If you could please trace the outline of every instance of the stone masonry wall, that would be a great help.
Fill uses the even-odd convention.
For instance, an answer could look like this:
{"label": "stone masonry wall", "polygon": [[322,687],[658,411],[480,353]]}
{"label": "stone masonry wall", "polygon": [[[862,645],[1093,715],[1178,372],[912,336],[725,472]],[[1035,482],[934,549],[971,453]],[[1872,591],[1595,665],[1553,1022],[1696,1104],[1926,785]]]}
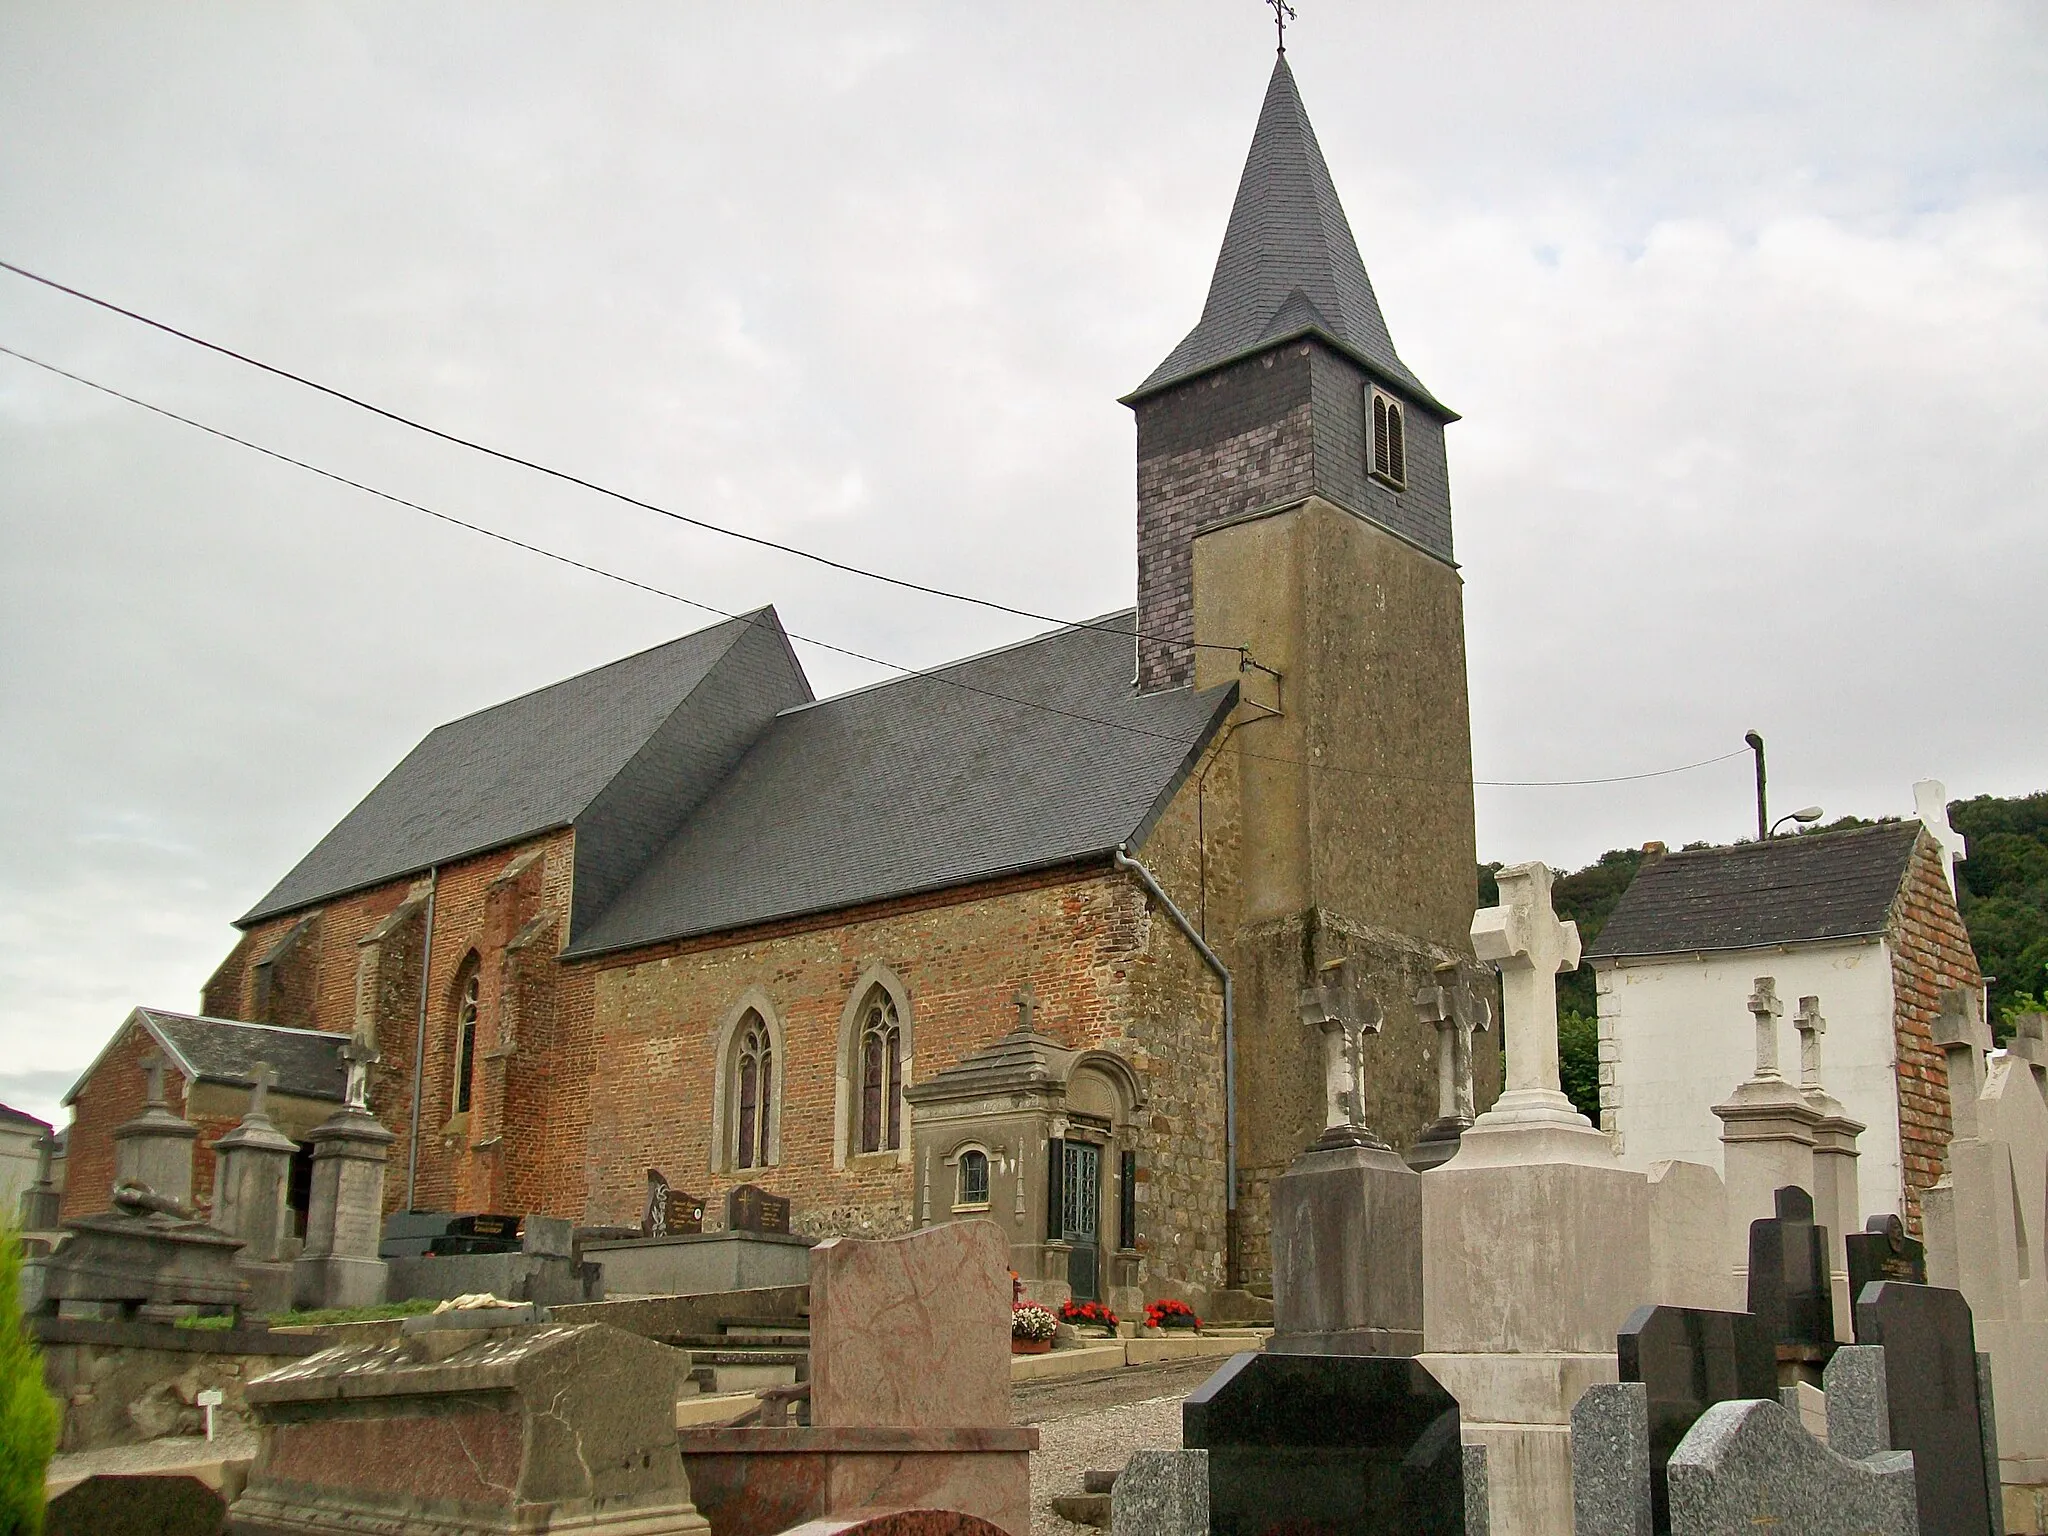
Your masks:
{"label": "stone masonry wall", "polygon": [[1940,1012],[1941,993],[1954,988],[1982,988],[1982,973],[1942,869],[1938,844],[1924,830],[1917,840],[1900,893],[1893,906],[1890,923],[1901,1147],[1907,1225],[1916,1238],[1921,1232],[1920,1192],[1939,1180],[1952,1128],[1948,1080],[1943,1053],[1934,1045],[1932,1025]]}

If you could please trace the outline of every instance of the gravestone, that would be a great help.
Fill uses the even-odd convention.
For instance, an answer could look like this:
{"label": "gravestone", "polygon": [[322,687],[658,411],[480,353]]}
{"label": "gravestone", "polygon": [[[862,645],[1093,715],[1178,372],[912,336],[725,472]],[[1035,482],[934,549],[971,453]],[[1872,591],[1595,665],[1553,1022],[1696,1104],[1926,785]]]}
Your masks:
{"label": "gravestone", "polygon": [[227,1506],[220,1493],[189,1475],[92,1475],[49,1502],[42,1527],[44,1536],[218,1536],[226,1530]]}
{"label": "gravestone", "polygon": [[1421,1190],[1419,1177],[1363,1120],[1364,1040],[1380,1030],[1381,1012],[1353,961],[1332,961],[1300,996],[1301,1021],[1322,1034],[1326,1052],[1326,1126],[1320,1138],[1271,1186],[1275,1332],[1267,1347],[1282,1352],[1412,1356],[1422,1344]]}
{"label": "gravestone", "polygon": [[1729,1265],[1736,1273],[1747,1275],[1749,1223],[1773,1216],[1775,1191],[1790,1186],[1813,1190],[1815,1129],[1823,1116],[1779,1070],[1778,1036],[1783,1008],[1773,976],[1760,976],[1746,1004],[1754,1026],[1754,1069],[1751,1077],[1736,1086],[1727,1100],[1711,1107],[1722,1123],[1722,1156],[1728,1211]]}
{"label": "gravestone", "polygon": [[673,1188],[659,1170],[649,1167],[646,1171],[647,1183],[647,1198],[639,1233],[643,1237],[661,1237],[701,1233],[705,1202]]}
{"label": "gravestone", "polygon": [[1486,1033],[1492,1022],[1491,1001],[1463,981],[1455,961],[1436,966],[1432,981],[1418,990],[1414,1002],[1417,1019],[1425,1028],[1434,1028],[1438,1036],[1438,1114],[1404,1153],[1406,1163],[1418,1173],[1437,1166],[1455,1155],[1465,1130],[1472,1125],[1476,1114],[1472,1054],[1474,1034]]}
{"label": "gravestone", "polygon": [[1776,1215],[1749,1224],[1748,1311],[1756,1317],[1775,1346],[1784,1377],[1818,1381],[1818,1376],[1836,1342],[1831,1282],[1827,1253],[1827,1233],[1814,1223],[1812,1197],[1796,1185],[1775,1191]]}
{"label": "gravestone", "polygon": [[1639,1380],[1595,1384],[1587,1389],[1572,1410],[1574,1534],[1578,1536],[1650,1536],[1654,1528],[1646,1388]]}
{"label": "gravestone", "polygon": [[790,1234],[791,1202],[785,1198],[776,1196],[750,1184],[741,1184],[728,1193],[726,1204],[726,1225],[728,1231],[783,1235]]}
{"label": "gravestone", "polygon": [[1848,1275],[1845,1238],[1854,1232],[1861,1213],[1858,1170],[1858,1140],[1865,1126],[1848,1115],[1844,1106],[1823,1088],[1820,1070],[1821,1041],[1827,1028],[1817,995],[1801,996],[1795,1019],[1801,1050],[1800,1088],[1810,1107],[1815,1111],[1812,1188],[1818,1225],[1826,1230],[1835,1336],[1843,1339],[1853,1331],[1853,1292]]}
{"label": "gravestone", "polygon": [[249,1109],[236,1127],[213,1143],[216,1160],[214,1219],[219,1228],[245,1243],[237,1268],[249,1288],[249,1310],[262,1316],[285,1311],[291,1304],[293,1273],[288,1257],[295,1235],[288,1203],[290,1168],[297,1144],[278,1130],[267,1115],[267,1093],[277,1080],[273,1067],[261,1061],[255,1063]]}
{"label": "gravestone", "polygon": [[168,1108],[165,1093],[166,1057],[153,1051],[139,1062],[146,1076],[146,1106],[141,1114],[117,1128],[111,1135],[115,1143],[116,1186],[139,1186],[179,1206],[189,1206],[192,1199],[192,1160],[198,1129]]}
{"label": "gravestone", "polygon": [[1778,1383],[1776,1360],[1770,1336],[1758,1318],[1750,1314],[1667,1307],[1642,1307],[1632,1314],[1616,1337],[1617,1360],[1621,1381],[1642,1383],[1646,1391],[1652,1525],[1659,1534],[1672,1530],[1666,1468],[1679,1443],[1711,1405],[1728,1400],[1777,1397]]}
{"label": "gravestone", "polygon": [[1976,1350],[1970,1308],[1959,1291],[1882,1281],[1857,1300],[1856,1316],[1857,1343],[1883,1347],[1892,1448],[1914,1453],[1921,1536],[1981,1536],[1992,1528],[1985,1469],[1985,1427],[1980,1416]]}
{"label": "gravestone", "polygon": [[37,1155],[37,1170],[35,1182],[21,1194],[17,1223],[23,1232],[41,1232],[56,1228],[60,1220],[61,1195],[54,1183],[54,1159],[57,1143],[54,1133],[46,1132],[34,1142]]}
{"label": "gravestone", "polygon": [[1847,1259],[1851,1296],[1859,1299],[1865,1285],[1885,1280],[1918,1285],[1928,1284],[1924,1244],[1908,1236],[1902,1219],[1893,1213],[1869,1217],[1864,1231],[1850,1233],[1846,1240]]}
{"label": "gravestone", "polygon": [[1183,1446],[1207,1452],[1210,1531],[1219,1536],[1465,1536],[1465,1459],[1457,1403],[1422,1365],[1412,1360],[1338,1355],[1313,1356],[1257,1352],[1236,1355],[1183,1403]]}
{"label": "gravestone", "polygon": [[374,1049],[353,1039],[339,1051],[349,1068],[343,1106],[308,1135],[313,1145],[313,1174],[304,1247],[293,1269],[293,1304],[306,1309],[371,1306],[383,1303],[388,1268],[379,1255],[382,1225],[382,1197],[387,1151],[394,1137],[367,1109],[368,1070],[379,1058]]}
{"label": "gravestone", "polygon": [[1111,1488],[1111,1536],[1211,1536],[1207,1451],[1180,1449],[1143,1449],[1133,1452]]}
{"label": "gravestone", "polygon": [[[1737,1532],[1770,1533],[1779,1530],[1803,1536],[1915,1536],[1915,1464],[1912,1457],[1894,1452],[1860,1461],[1841,1456],[1809,1435],[1794,1416],[1776,1401],[1741,1400],[1718,1403],[1706,1411],[1673,1454],[1669,1468],[1673,1536],[1725,1536]],[[1935,1536],[1923,1523],[1917,1536]]]}

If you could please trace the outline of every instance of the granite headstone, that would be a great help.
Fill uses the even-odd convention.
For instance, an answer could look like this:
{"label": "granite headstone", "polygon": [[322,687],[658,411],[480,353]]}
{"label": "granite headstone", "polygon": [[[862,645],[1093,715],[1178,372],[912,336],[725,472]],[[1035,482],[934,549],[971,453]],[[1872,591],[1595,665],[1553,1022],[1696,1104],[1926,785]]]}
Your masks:
{"label": "granite headstone", "polygon": [[1864,1232],[1848,1234],[1845,1240],[1852,1302],[1861,1296],[1864,1285],[1880,1280],[1919,1285],[1927,1284],[1925,1245],[1907,1235],[1903,1220],[1893,1213],[1869,1217]]}
{"label": "granite headstone", "polygon": [[[1694,1426],[1671,1458],[1669,1470],[1673,1536],[1726,1536],[1732,1532],[1796,1533],[1800,1536],[1915,1536],[1914,1458],[1894,1452],[1859,1461],[1838,1454],[1809,1435],[1794,1416],[1776,1401],[1730,1401],[1713,1405]],[[1924,1522],[1917,1529],[1921,1536],[1929,1536]]]}
{"label": "granite headstone", "polygon": [[1921,1536],[1981,1536],[1992,1527],[1985,1478],[1984,1427],[1981,1420],[1972,1314],[1961,1292],[1889,1281],[1878,1283],[1858,1298],[1855,1313],[1857,1343],[1883,1347],[1892,1449],[1914,1453]]}
{"label": "granite headstone", "polygon": [[1761,1320],[1751,1314],[1664,1307],[1641,1307],[1628,1318],[1617,1337],[1618,1374],[1623,1382],[1640,1382],[1646,1387],[1653,1529],[1660,1534],[1672,1531],[1666,1468],[1678,1445],[1705,1411],[1715,1403],[1741,1399],[1777,1399],[1777,1369],[1772,1340]]}
{"label": "granite headstone", "polygon": [[1762,1323],[1767,1340],[1792,1352],[1795,1358],[1809,1356],[1822,1365],[1835,1344],[1826,1230],[1815,1226],[1811,1194],[1799,1186],[1786,1186],[1774,1192],[1775,1216],[1751,1222],[1749,1241],[1748,1312]]}
{"label": "granite headstone", "polygon": [[1421,1364],[1403,1358],[1256,1353],[1237,1354],[1183,1403],[1183,1446],[1208,1452],[1210,1532],[1222,1536],[1463,1536],[1466,1526],[1464,1451],[1457,1403]]}
{"label": "granite headstone", "polygon": [[1174,1449],[1142,1449],[1134,1452],[1115,1480],[1111,1492],[1111,1536],[1210,1536],[1207,1451]]}
{"label": "granite headstone", "polygon": [[791,1202],[786,1198],[776,1196],[750,1184],[742,1184],[728,1193],[726,1204],[726,1224],[729,1231],[787,1235],[790,1231]]}
{"label": "granite headstone", "polygon": [[1653,1521],[1646,1387],[1639,1381],[1597,1383],[1587,1388],[1572,1409],[1574,1536],[1651,1536]]}

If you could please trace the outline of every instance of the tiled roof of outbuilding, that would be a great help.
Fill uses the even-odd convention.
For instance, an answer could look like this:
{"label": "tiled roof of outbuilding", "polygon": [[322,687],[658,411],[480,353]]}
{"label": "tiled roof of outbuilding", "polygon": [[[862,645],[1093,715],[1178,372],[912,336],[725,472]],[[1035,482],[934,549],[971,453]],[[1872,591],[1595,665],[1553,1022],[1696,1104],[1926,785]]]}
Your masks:
{"label": "tiled roof of outbuilding", "polygon": [[1200,322],[1125,402],[1130,402],[1272,344],[1307,333],[1318,334],[1386,380],[1449,415],[1397,355],[1326,163],[1284,54],[1276,62],[1232,209]]}
{"label": "tiled roof of outbuilding", "polygon": [[1132,613],[1128,610],[1090,625],[1066,628],[987,654],[783,712],[636,879],[567,949],[569,955],[590,954],[867,903],[1100,855],[1141,839],[1235,699],[1233,686],[1137,695],[1132,687]]}
{"label": "tiled roof of outbuilding", "polygon": [[[154,1008],[136,1008],[126,1021],[142,1026],[168,1054],[174,1067],[191,1080],[252,1088],[255,1064],[266,1061],[277,1073],[274,1092],[340,1103],[347,1075],[339,1051],[348,1041],[348,1035],[182,1014]],[[118,1029],[106,1048],[66,1094],[63,1103],[72,1103],[124,1032]]]}
{"label": "tiled roof of outbuilding", "polygon": [[1669,855],[1640,869],[1586,955],[1587,960],[1747,948],[1787,943],[1875,935],[1884,931],[1922,827],[1916,820],[1831,833],[1799,835]]}

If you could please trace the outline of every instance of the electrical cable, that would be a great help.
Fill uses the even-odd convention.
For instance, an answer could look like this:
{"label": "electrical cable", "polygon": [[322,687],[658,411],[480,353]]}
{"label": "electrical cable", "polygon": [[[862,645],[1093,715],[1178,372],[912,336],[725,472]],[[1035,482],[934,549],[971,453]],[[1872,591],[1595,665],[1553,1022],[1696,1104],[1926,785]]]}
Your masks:
{"label": "electrical cable", "polygon": [[[267,362],[0,258],[0,268],[23,278],[426,435],[547,476],[683,524],[806,560],[838,571],[933,596],[966,603],[1015,616],[1070,628],[1102,628],[1097,624],[1070,621],[992,600],[895,576],[839,560],[797,546],[737,530],[664,507],[588,479],[433,426],[330,385]],[[1140,633],[1135,638],[1188,644],[1196,648],[1235,652],[1249,660],[1247,647],[1196,641],[1180,642],[1171,637]]]}
{"label": "electrical cable", "polygon": [[[730,620],[740,615],[546,548],[397,495],[182,414],[0,343],[0,353],[118,400],[328,480],[495,541],[630,588]],[[928,678],[998,701],[1165,742],[1184,745],[1183,737],[999,692],[949,676],[944,669],[917,669],[786,629],[787,638],[910,677]],[[1527,788],[1585,787],[1638,781],[1687,772],[1749,754],[1747,746],[1722,755],[1671,768],[1607,777],[1535,781],[1455,780],[1391,773],[1247,752],[1244,756],[1281,765],[1375,779],[1434,785],[1470,784],[1476,787]],[[1130,631],[1103,624],[1071,624],[1010,610],[1067,628],[1092,630],[1124,636]]]}

